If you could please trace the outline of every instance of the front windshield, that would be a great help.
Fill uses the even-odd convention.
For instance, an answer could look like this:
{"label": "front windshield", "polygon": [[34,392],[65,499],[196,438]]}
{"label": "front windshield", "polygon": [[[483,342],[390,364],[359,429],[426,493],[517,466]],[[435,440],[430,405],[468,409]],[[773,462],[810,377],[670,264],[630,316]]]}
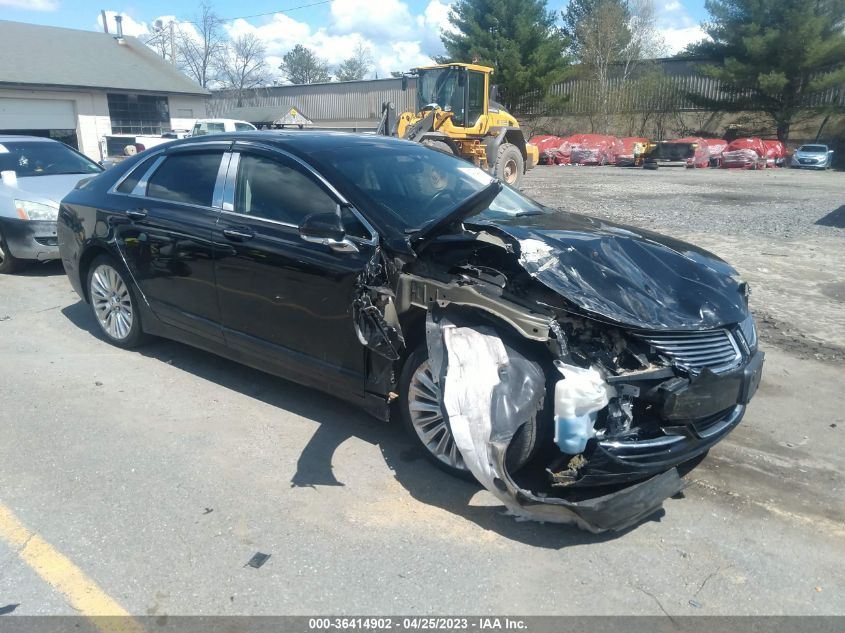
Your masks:
{"label": "front windshield", "polygon": [[[338,175],[347,188],[352,188],[364,198],[367,205],[377,207],[379,216],[399,233],[411,232],[442,218],[458,204],[491,183],[492,177],[482,170],[456,157],[430,149],[418,144],[374,139],[372,143],[341,147],[318,153],[314,157]],[[479,219],[492,219],[542,213],[544,208],[506,186],[485,211],[479,215]]]}
{"label": "front windshield", "polygon": [[441,109],[453,112],[453,120],[456,125],[463,125],[464,95],[464,87],[459,84],[459,78],[464,69],[458,68],[445,68],[420,71],[420,77],[418,82],[418,111],[422,111],[426,106],[437,104]]}
{"label": "front windshield", "polygon": [[39,141],[0,142],[0,171],[12,170],[16,172],[17,177],[26,177],[68,174],[97,174],[103,170],[99,165],[60,142]]}
{"label": "front windshield", "polygon": [[827,147],[822,145],[802,145],[797,151],[812,153],[819,153],[827,151]]}

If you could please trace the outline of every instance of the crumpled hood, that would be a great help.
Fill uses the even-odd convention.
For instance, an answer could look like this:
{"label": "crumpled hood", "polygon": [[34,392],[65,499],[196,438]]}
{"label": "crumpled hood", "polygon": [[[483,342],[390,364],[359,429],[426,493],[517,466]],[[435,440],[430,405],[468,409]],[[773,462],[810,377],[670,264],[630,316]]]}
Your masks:
{"label": "crumpled hood", "polygon": [[486,225],[485,229],[503,232],[518,241],[520,263],[527,272],[588,314],[638,329],[698,330],[714,328],[742,321],[748,313],[743,289],[734,269],[715,255],[687,243],[644,230],[617,224],[586,216],[559,211],[526,217],[502,219],[485,214],[474,218],[466,223]]}
{"label": "crumpled hood", "polygon": [[37,197],[45,198],[58,204],[76,185],[80,181],[98,174],[61,174],[63,175],[21,177],[17,178],[17,188],[21,192],[16,197],[41,202]]}

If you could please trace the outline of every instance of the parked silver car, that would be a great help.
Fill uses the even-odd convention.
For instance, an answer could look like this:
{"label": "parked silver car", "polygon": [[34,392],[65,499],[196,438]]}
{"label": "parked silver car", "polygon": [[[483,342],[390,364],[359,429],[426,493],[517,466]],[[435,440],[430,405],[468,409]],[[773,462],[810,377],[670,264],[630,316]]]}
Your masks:
{"label": "parked silver car", "polygon": [[799,147],[793,155],[790,163],[792,168],[829,169],[831,165],[833,150],[829,149],[827,145],[819,144],[806,144]]}
{"label": "parked silver car", "polygon": [[56,222],[60,200],[84,178],[96,175],[103,171],[103,167],[65,144],[51,139],[27,136],[0,135],[0,172],[2,179],[0,186],[0,273],[12,273],[33,261],[47,261],[59,258],[56,234]]}

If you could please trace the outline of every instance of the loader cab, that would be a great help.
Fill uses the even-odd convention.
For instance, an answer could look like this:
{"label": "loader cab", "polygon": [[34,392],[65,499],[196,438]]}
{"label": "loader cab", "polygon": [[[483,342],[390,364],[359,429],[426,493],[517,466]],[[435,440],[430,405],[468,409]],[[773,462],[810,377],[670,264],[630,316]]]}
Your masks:
{"label": "loader cab", "polygon": [[464,64],[449,64],[415,69],[417,77],[417,112],[423,114],[436,106],[447,112],[451,112],[451,126],[457,128],[475,128],[480,127],[482,116],[488,113],[489,97],[489,78],[493,68]]}

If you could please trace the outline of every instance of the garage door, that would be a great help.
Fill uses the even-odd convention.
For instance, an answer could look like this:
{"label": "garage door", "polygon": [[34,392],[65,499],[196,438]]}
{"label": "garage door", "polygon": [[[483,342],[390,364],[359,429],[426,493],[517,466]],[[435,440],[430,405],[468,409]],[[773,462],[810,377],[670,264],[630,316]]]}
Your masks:
{"label": "garage door", "polygon": [[0,98],[0,129],[9,130],[55,129],[72,130],[77,127],[73,101],[67,100],[33,99]]}

